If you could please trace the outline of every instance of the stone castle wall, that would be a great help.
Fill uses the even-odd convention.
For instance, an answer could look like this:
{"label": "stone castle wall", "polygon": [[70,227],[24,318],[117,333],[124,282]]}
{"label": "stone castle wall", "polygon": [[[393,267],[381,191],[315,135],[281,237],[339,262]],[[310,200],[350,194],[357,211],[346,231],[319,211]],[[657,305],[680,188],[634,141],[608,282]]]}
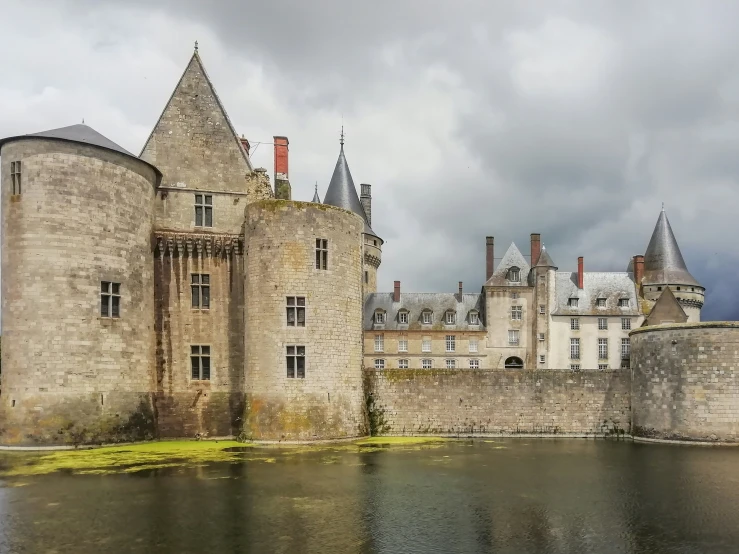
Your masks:
{"label": "stone castle wall", "polygon": [[371,421],[375,432],[394,435],[433,434],[558,434],[595,435],[628,432],[630,425],[629,401],[630,375],[624,372],[589,371],[576,373],[552,370],[543,371],[417,370],[395,370],[387,371],[365,370],[367,388],[371,395],[372,407]]}
{"label": "stone castle wall", "polygon": [[[353,437],[367,434],[362,377],[362,219],[353,213],[329,206],[280,200],[265,200],[248,205],[246,211],[245,298],[245,381],[246,391],[245,434],[256,439],[278,440]],[[288,345],[305,346],[305,378],[287,378],[286,349]],[[287,326],[286,301],[287,296],[301,296],[306,298],[306,323],[304,327]],[[315,242],[317,238],[329,240],[328,270],[315,269]]]}
{"label": "stone castle wall", "polygon": [[710,322],[699,324],[670,324],[637,329],[631,332],[631,365],[633,374],[632,393],[632,423],[634,436],[669,439],[739,441],[739,323]]}
{"label": "stone castle wall", "polygon": [[[2,312],[3,316],[2,393],[0,400],[0,442],[8,444],[58,443],[73,440],[119,440],[152,436],[155,429],[149,393],[153,388],[154,336],[153,267],[151,256],[155,171],[149,166],[126,155],[94,147],[54,140],[29,139],[10,142],[2,147]],[[101,280],[120,283],[120,318],[101,317]],[[22,194],[11,196],[10,162],[22,160]]]}

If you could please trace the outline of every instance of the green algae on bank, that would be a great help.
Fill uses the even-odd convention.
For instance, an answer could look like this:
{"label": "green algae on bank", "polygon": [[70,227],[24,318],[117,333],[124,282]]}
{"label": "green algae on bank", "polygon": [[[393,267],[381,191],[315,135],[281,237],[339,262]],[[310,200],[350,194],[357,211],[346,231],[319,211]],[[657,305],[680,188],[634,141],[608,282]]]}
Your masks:
{"label": "green algae on bank", "polygon": [[374,447],[393,446],[412,446],[445,442],[451,439],[442,437],[420,436],[377,436],[355,441],[353,444],[360,447],[366,447],[370,446]]}

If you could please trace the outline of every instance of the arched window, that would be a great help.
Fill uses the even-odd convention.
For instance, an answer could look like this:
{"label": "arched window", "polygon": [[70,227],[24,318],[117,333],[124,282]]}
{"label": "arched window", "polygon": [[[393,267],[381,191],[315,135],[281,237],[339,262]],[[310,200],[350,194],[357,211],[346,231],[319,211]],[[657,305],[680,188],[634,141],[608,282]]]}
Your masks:
{"label": "arched window", "polygon": [[506,279],[511,282],[520,282],[520,268],[514,266],[510,268],[509,268]]}
{"label": "arched window", "polygon": [[523,362],[521,358],[513,356],[515,357],[510,357],[505,360],[505,369],[523,369]]}

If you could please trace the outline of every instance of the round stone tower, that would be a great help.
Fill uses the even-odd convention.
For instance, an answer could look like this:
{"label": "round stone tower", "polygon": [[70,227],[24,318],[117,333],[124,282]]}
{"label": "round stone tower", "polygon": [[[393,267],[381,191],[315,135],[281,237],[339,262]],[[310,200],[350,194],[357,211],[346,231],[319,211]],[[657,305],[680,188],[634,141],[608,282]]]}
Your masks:
{"label": "round stone tower", "polygon": [[3,336],[0,408],[0,444],[54,444],[139,439],[152,436],[155,427],[150,397],[154,364],[152,230],[155,188],[160,175],[156,168],[140,160],[84,124],[0,141],[2,188],[2,296]]}
{"label": "round stone tower", "polygon": [[347,210],[320,204],[279,200],[263,200],[248,205],[245,214],[245,376],[246,401],[244,432],[248,437],[259,440],[310,440],[364,436],[367,430],[363,390],[362,361],[362,302],[363,232],[365,223],[361,217]]}

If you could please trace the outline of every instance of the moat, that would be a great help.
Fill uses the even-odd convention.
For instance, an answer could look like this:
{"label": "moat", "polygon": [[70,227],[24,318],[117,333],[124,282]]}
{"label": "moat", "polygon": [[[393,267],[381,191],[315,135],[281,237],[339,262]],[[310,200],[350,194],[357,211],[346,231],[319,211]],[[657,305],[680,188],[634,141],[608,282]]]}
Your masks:
{"label": "moat", "polygon": [[[230,552],[451,553],[455,552],[570,553],[681,553],[736,552],[739,538],[739,448],[684,447],[598,440],[487,440],[422,445],[362,448],[344,446],[312,448],[244,448],[232,462],[204,462],[194,467],[162,467],[128,473],[78,474],[70,470],[35,476],[0,477],[0,553],[104,552]],[[14,466],[18,456],[0,452],[0,470]]]}

